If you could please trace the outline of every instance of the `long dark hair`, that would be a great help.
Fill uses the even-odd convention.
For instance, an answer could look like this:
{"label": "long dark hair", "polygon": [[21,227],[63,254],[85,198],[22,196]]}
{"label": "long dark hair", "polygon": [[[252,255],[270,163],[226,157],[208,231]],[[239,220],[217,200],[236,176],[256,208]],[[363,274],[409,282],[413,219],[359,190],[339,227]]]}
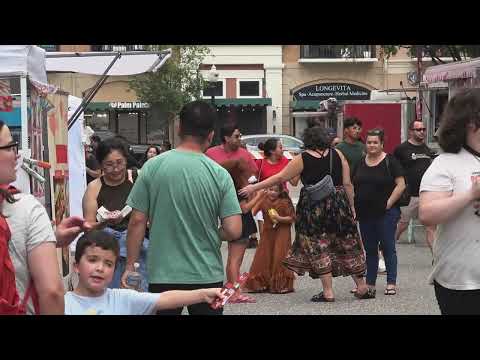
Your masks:
{"label": "long dark hair", "polygon": [[[4,198],[7,202],[11,204],[15,202],[16,200],[13,196],[8,190],[1,188],[0,189],[0,198]],[[0,132],[6,124],[1,120],[0,121]]]}
{"label": "long dark hair", "polygon": [[146,162],[148,160],[147,155],[150,149],[154,148],[156,151],[158,156],[161,153],[160,148],[158,146],[154,145],[150,145],[146,150],[143,156],[142,160],[140,164],[143,166]]}
{"label": "long dark hair", "polygon": [[314,150],[324,150],[330,147],[330,140],[326,129],[319,126],[315,126],[304,130],[303,137],[304,145],[305,149]]}
{"label": "long dark hair", "polygon": [[480,127],[480,89],[475,89],[465,89],[460,91],[449,100],[443,113],[438,135],[438,142],[443,151],[449,153],[458,153],[466,143],[467,125],[473,121],[477,129]]}
{"label": "long dark hair", "polygon": [[269,138],[263,143],[259,143],[258,146],[259,149],[264,151],[264,155],[267,157],[270,157],[272,153],[277,147],[279,141],[281,141],[277,138]]}

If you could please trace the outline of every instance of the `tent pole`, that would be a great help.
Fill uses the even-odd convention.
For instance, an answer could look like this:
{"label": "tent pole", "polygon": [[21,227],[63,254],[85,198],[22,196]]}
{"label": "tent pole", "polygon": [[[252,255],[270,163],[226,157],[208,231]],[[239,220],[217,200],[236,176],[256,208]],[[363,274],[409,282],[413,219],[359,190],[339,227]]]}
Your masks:
{"label": "tent pole", "polygon": [[108,73],[117,60],[123,55],[119,52],[112,61],[107,68],[100,78],[91,90],[89,94],[83,99],[81,104],[76,110],[69,120],[68,123],[68,130],[72,127],[80,115],[85,110],[88,105],[100,88],[104,83],[108,77]]}
{"label": "tent pole", "polygon": [[21,147],[25,157],[30,157],[30,152],[26,153],[29,149],[28,140],[28,113],[27,92],[28,88],[27,87],[27,76],[23,74],[20,78],[20,82],[21,104]]}

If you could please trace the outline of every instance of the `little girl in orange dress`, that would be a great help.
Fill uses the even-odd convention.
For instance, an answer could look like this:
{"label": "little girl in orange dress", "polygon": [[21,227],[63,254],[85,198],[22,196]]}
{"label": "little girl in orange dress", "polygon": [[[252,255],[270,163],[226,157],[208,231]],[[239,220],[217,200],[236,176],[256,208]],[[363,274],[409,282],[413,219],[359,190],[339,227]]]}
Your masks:
{"label": "little girl in orange dress", "polygon": [[292,202],[283,186],[278,184],[264,192],[262,198],[253,208],[253,213],[256,214],[259,210],[263,211],[264,217],[264,224],[260,242],[249,272],[250,276],[246,283],[245,287],[253,292],[288,293],[294,291],[293,285],[295,277],[293,272],[283,266],[282,262],[286,257],[291,246],[291,226],[295,221],[295,211]]}

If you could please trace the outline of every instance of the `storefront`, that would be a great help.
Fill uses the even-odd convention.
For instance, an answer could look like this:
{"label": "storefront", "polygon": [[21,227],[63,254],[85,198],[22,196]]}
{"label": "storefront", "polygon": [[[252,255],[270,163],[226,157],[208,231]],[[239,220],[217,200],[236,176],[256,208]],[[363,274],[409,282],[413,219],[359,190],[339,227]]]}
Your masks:
{"label": "storefront", "polygon": [[85,112],[85,123],[97,132],[110,132],[124,136],[127,140],[133,144],[160,144],[169,139],[169,125],[165,115],[156,109],[151,107],[150,104],[141,102],[91,102]]}
{"label": "storefront", "polygon": [[[309,84],[305,86],[301,86],[292,91],[292,100],[290,104],[292,131],[293,136],[300,137],[306,127],[309,120],[317,118],[319,121],[322,114],[319,111],[320,102],[334,97],[338,103],[338,109],[341,109],[342,102],[349,100],[370,100],[371,89],[356,84],[345,82],[321,82],[313,84]],[[324,125],[325,127],[337,129],[339,124],[335,121],[329,121],[327,120]],[[338,112],[337,121],[342,114]]]}
{"label": "storefront", "polygon": [[457,92],[461,89],[468,88],[476,88],[480,87],[480,57],[469,61],[457,62],[442,65],[432,66],[426,70],[423,79],[426,85],[423,90],[423,94],[426,104],[423,108],[423,119],[427,122],[428,140],[429,145],[434,147],[438,146],[435,138],[435,134],[439,127],[442,113],[449,99]]}

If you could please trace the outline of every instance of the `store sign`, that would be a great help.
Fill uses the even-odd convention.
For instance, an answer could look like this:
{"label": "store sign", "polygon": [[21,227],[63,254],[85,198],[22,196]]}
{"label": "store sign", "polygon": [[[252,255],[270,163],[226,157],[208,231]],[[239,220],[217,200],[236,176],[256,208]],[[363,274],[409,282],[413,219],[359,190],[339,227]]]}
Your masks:
{"label": "store sign", "polygon": [[150,108],[150,107],[149,103],[137,102],[112,102],[108,105],[113,109],[146,109]]}
{"label": "store sign", "polygon": [[338,101],[353,100],[369,100],[370,96],[371,90],[354,84],[342,83],[323,83],[321,84],[317,84],[304,87],[294,92],[293,96],[294,100],[315,100],[322,101],[332,97],[337,99]]}

